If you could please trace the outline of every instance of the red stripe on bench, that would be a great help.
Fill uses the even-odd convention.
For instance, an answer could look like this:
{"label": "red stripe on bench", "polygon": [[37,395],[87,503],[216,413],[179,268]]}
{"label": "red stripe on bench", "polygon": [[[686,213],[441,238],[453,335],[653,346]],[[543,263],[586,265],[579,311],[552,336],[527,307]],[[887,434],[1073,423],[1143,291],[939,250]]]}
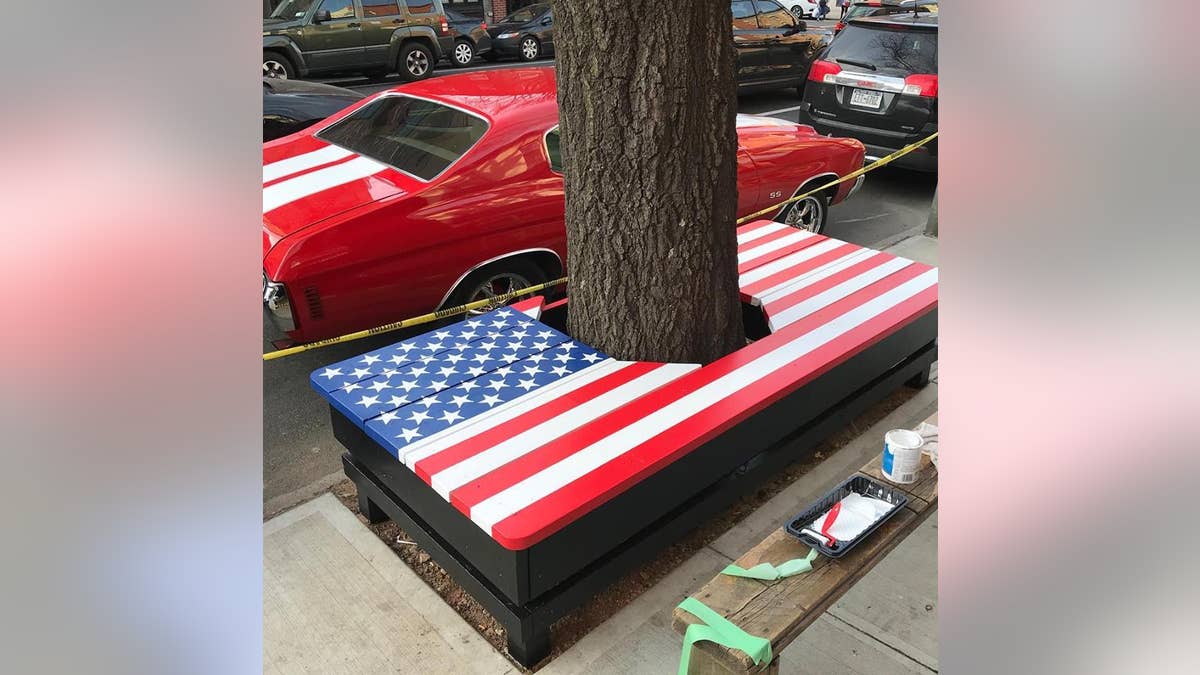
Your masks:
{"label": "red stripe on bench", "polygon": [[839,247],[810,259],[801,262],[762,279],[742,287],[741,292],[748,298],[752,298],[767,290],[812,271],[824,265],[861,249],[858,245],[851,244],[844,244]]}

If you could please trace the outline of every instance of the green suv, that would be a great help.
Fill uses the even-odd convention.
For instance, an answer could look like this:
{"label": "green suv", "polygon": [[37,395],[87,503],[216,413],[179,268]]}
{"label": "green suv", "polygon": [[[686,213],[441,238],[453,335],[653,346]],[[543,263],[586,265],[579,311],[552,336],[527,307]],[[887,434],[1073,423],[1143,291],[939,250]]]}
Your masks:
{"label": "green suv", "polygon": [[407,82],[423,79],[430,75],[436,62],[444,55],[438,39],[450,33],[441,0],[283,0],[263,22],[263,76],[287,78],[337,72],[356,71],[380,77],[396,70]]}

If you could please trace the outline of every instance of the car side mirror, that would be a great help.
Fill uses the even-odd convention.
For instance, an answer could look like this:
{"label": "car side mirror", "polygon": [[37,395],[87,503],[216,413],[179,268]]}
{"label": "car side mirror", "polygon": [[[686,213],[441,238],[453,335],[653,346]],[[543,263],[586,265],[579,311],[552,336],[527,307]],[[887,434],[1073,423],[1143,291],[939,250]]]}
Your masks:
{"label": "car side mirror", "polygon": [[329,10],[318,10],[314,15],[312,21],[313,25],[319,24],[330,21],[332,17]]}

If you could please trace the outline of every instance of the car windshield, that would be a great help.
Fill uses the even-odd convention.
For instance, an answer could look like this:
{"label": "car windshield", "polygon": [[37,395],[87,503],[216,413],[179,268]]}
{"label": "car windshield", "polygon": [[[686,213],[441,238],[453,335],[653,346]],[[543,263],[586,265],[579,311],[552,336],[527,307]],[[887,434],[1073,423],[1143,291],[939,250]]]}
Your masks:
{"label": "car windshield", "polygon": [[875,26],[850,25],[833,40],[826,55],[829,60],[871,64],[878,70],[902,71],[908,74],[937,74],[937,31]]}
{"label": "car windshield", "polygon": [[433,179],[466,153],[486,132],[488,125],[482,118],[442,104],[406,96],[392,95],[379,98],[317,134],[318,138],[386,164],[426,181]]}
{"label": "car windshield", "polygon": [[304,17],[308,10],[316,0],[284,0],[270,15],[271,18],[295,19]]}
{"label": "car windshield", "polygon": [[548,9],[548,5],[531,5],[510,14],[500,21],[501,24],[523,24],[528,22],[539,16]]}

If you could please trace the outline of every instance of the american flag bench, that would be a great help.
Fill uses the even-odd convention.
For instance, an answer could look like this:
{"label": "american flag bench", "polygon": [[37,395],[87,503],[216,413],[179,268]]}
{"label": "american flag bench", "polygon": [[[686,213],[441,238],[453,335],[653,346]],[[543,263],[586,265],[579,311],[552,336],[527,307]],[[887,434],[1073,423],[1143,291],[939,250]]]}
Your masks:
{"label": "american flag bench", "polygon": [[751,344],[707,366],[619,361],[562,333],[562,308],[542,314],[541,297],[494,311],[313,371],[311,384],[331,405],[334,433],[345,446],[344,469],[357,485],[361,512],[374,522],[392,517],[507,629],[510,655],[528,667],[548,654],[550,624],[790,462],[855,415],[906,382],[922,386],[936,357],[936,268],[768,221],[758,221],[738,229],[738,267]]}

